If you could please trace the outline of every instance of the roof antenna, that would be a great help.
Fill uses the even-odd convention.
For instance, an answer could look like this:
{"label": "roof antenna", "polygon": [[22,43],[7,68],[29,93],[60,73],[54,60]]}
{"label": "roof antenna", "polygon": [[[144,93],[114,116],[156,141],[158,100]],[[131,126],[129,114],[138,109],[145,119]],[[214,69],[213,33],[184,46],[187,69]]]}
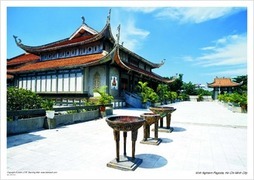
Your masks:
{"label": "roof antenna", "polygon": [[85,24],[85,20],[84,16],[80,17],[82,18],[82,24]]}

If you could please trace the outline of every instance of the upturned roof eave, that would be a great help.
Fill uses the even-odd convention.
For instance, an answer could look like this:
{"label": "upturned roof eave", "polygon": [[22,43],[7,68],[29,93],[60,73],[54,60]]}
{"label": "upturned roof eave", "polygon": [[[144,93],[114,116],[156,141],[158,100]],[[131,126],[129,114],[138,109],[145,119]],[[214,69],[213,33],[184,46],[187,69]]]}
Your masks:
{"label": "upturned roof eave", "polygon": [[152,73],[147,72],[147,73],[140,71],[142,70],[137,70],[140,68],[136,67],[135,69],[130,67],[125,63],[121,60],[119,53],[119,44],[117,44],[115,49],[114,60],[119,66],[127,70],[128,71],[132,71],[137,72],[137,73],[145,76],[156,80],[161,82],[168,83],[173,82],[173,80],[170,80],[163,78],[156,74],[151,72]]}
{"label": "upturned roof eave", "polygon": [[154,63],[144,58],[137,54],[126,48],[121,45],[121,46],[119,45],[122,50],[130,54],[143,62],[149,65],[154,69],[154,68],[158,68],[162,66],[165,62],[166,61],[161,61],[161,63]]}
{"label": "upturned roof eave", "polygon": [[108,21],[107,23],[104,27],[101,32],[100,32],[96,35],[90,38],[83,41],[67,44],[51,47],[55,44],[70,40],[67,38],[57,41],[45,45],[37,46],[31,46],[25,45],[21,42],[20,38],[18,41],[17,36],[14,36],[15,41],[17,45],[18,46],[25,51],[30,53],[38,55],[43,52],[49,51],[56,50],[66,47],[72,47],[74,46],[86,44],[97,41],[103,38],[103,37],[107,37],[114,45],[115,41],[115,40],[112,34],[110,24]]}
{"label": "upturned roof eave", "polygon": [[221,84],[207,83],[207,85],[209,88],[222,87],[235,87],[240,86],[244,83],[243,82],[239,83],[232,82],[232,84],[225,84],[227,85]]}

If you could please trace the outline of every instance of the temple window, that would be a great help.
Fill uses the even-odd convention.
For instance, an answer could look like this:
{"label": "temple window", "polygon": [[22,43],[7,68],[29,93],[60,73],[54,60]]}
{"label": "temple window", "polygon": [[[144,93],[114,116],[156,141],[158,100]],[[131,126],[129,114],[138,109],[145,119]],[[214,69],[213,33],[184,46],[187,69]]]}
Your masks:
{"label": "temple window", "polygon": [[76,55],[76,50],[74,48],[71,52],[71,55],[74,56]]}
{"label": "temple window", "polygon": [[140,63],[139,66],[141,69],[145,69],[145,67],[144,63]]}
{"label": "temple window", "polygon": [[61,52],[59,56],[60,58],[63,57],[64,57],[64,52]]}
{"label": "temple window", "polygon": [[70,55],[70,51],[67,51],[66,53],[66,57],[69,57]]}
{"label": "temple window", "polygon": [[92,51],[92,47],[89,47],[88,49],[88,53],[91,53]]}
{"label": "temple window", "polygon": [[133,65],[138,67],[138,61],[137,60],[132,58],[132,59],[129,60],[129,63]]}

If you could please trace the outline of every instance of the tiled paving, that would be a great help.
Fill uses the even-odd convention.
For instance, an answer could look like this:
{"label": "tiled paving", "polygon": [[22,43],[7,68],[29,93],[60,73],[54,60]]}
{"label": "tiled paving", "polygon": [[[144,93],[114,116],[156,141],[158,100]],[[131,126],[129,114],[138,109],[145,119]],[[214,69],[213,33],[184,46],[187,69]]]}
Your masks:
{"label": "tiled paving", "polygon": [[[110,161],[115,158],[115,145],[112,129],[106,124],[105,119],[100,119],[83,123],[59,127],[55,129],[38,131],[30,133],[8,137],[7,140],[7,172],[9,178],[17,178],[23,176],[27,178],[42,177],[76,179],[135,179],[139,178],[146,179],[188,179],[191,177],[203,179],[217,177],[224,178],[228,176],[236,178],[236,173],[240,173],[239,178],[242,179],[253,177],[249,162],[247,151],[247,146],[248,142],[247,114],[234,113],[215,102],[185,102],[168,105],[173,106],[178,109],[172,114],[171,126],[175,129],[172,133],[165,133],[159,132],[159,137],[163,142],[158,146],[143,144],[140,143],[143,136],[143,127],[138,130],[138,139],[136,143],[136,157],[143,160],[142,164],[134,171],[123,171],[107,167],[106,164]],[[143,113],[149,111],[142,109],[120,109],[114,110],[114,114],[123,115],[134,115],[138,116]],[[128,132],[127,143],[127,155],[131,156],[131,146],[130,135]],[[123,154],[122,137],[121,132],[120,143],[120,154]],[[224,173],[224,175],[218,175],[218,173]]]}

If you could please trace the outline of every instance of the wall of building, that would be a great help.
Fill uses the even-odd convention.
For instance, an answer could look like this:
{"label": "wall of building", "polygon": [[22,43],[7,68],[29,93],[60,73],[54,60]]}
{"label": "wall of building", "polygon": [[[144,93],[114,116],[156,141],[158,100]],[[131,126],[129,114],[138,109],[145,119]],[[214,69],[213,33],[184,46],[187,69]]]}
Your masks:
{"label": "wall of building", "polygon": [[92,91],[96,88],[100,88],[99,87],[107,85],[106,82],[106,66],[104,65],[100,65],[102,66],[98,66],[90,67],[89,70],[89,74],[88,87],[88,91],[89,95],[94,96],[94,92]]}
{"label": "wall of building", "polygon": [[112,67],[110,68],[109,77],[109,85],[110,83],[109,87],[109,89],[110,87],[109,92],[112,96],[117,97],[119,96],[120,86],[120,82],[119,71],[116,67]]}

